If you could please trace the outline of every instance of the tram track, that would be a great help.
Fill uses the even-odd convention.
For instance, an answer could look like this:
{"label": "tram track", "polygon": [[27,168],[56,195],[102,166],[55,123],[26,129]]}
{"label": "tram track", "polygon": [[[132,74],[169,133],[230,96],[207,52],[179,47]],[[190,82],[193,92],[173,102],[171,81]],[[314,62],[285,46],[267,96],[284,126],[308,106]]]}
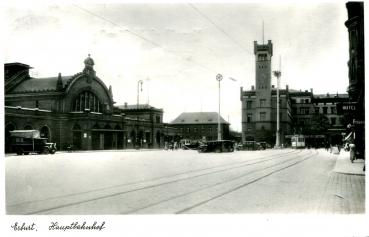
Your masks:
{"label": "tram track", "polygon": [[[229,171],[270,161],[274,161],[278,158],[285,158],[291,155],[295,155],[301,153],[301,151],[292,151],[277,155],[272,155],[261,157],[256,158],[245,161],[199,169],[193,170],[186,172],[182,172],[177,174],[164,176],[149,180],[127,183],[126,184],[113,186],[115,188],[120,188],[124,186],[137,185],[143,185],[142,187],[138,187],[126,190],[119,192],[113,192],[107,195],[103,195],[87,198],[80,200],[76,201],[72,201],[68,200],[60,205],[55,205],[49,204],[47,208],[35,210],[37,208],[30,208],[34,210],[24,213],[27,214],[38,214],[58,209],[70,207],[78,205],[103,199],[106,199],[122,195],[129,193],[160,187],[171,184],[201,177]],[[89,190],[89,191],[76,194],[72,194],[63,196],[63,198],[68,197],[77,197],[84,194],[88,193],[99,192],[111,189],[111,187],[106,187],[101,189]],[[16,207],[20,205],[26,206],[30,204],[31,205],[35,203],[42,203],[48,201],[53,201],[51,200],[60,198],[61,197],[55,197],[47,199],[41,200],[37,200],[30,202],[12,205],[6,207]],[[146,185],[147,183],[156,181],[164,179],[163,183],[162,182]],[[210,171],[210,172],[201,173],[199,174],[195,172]],[[166,180],[168,178],[172,178],[172,180]]]}
{"label": "tram track", "polygon": [[218,165],[209,167],[196,169],[173,174],[166,175],[150,179],[136,181],[115,185],[104,187],[102,188],[92,189],[85,191],[74,193],[64,195],[60,195],[42,199],[34,200],[23,202],[7,205],[7,207],[15,207],[21,205],[25,205],[40,202],[55,200],[62,198],[66,198],[76,196],[83,195],[96,192],[107,191],[110,189],[121,188],[126,186],[133,185],[142,184],[150,182],[162,180],[162,179],[173,178],[177,176],[186,175],[193,173],[205,171],[219,168],[223,168],[235,166],[242,165],[250,163],[250,165],[268,161],[272,159],[284,157],[284,155],[293,154],[297,154],[301,152],[301,150],[293,150],[280,154],[273,154],[265,156],[258,157],[251,159],[244,160],[239,162],[235,162],[227,164]]}
{"label": "tram track", "polygon": [[[134,214],[138,212],[145,213],[143,210],[177,199],[190,195],[206,190],[222,185],[227,184],[257,173],[260,172],[283,165],[297,158],[292,158],[285,161],[265,167],[246,173],[239,175],[225,181],[219,182],[194,190],[190,192],[180,194],[154,203],[131,210],[127,212],[121,213],[119,214]],[[288,164],[279,169],[273,171],[267,174],[250,180],[225,192],[222,192],[207,199],[175,212],[175,214],[181,214],[204,204],[211,201],[226,195],[239,189],[256,182],[273,174],[298,164],[312,157],[318,153],[312,155],[310,154],[291,164]]]}

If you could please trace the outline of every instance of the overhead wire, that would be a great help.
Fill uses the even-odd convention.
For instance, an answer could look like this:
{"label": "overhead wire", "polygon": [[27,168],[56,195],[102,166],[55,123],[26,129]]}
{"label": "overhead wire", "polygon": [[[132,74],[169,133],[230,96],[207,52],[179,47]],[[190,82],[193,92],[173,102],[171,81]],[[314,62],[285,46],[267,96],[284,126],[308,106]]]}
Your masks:
{"label": "overhead wire", "polygon": [[200,67],[209,71],[216,74],[217,72],[214,70],[202,64],[197,62],[190,58],[186,58],[177,54],[171,50],[163,47],[163,46],[135,32],[124,27],[105,17],[88,10],[76,4],[72,5],[85,12],[111,24],[119,28],[121,28],[125,31],[151,44],[156,46],[161,49],[174,55],[184,61],[193,63]]}
{"label": "overhead wire", "polygon": [[188,3],[189,6],[201,16],[209,22],[217,29],[221,32],[229,39],[235,44],[243,50],[252,55],[254,55],[253,54],[237,41],[233,38],[224,30],[219,26],[209,17],[192,4],[190,3]]}

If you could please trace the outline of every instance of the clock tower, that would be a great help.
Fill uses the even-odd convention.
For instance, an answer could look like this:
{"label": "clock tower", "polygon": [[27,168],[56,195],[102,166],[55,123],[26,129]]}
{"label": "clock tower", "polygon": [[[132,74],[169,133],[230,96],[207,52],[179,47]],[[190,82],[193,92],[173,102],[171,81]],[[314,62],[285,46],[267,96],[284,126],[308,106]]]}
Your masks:
{"label": "clock tower", "polygon": [[273,53],[273,45],[270,39],[267,44],[260,44],[262,45],[257,44],[257,41],[254,41],[255,66],[255,75],[256,97],[260,100],[256,102],[259,103],[259,108],[267,107],[271,108],[271,60]]}

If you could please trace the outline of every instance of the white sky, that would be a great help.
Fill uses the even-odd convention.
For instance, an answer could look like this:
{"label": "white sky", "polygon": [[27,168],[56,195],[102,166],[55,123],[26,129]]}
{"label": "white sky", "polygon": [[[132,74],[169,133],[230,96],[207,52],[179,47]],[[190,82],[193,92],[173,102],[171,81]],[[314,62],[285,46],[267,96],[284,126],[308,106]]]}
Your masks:
{"label": "white sky", "polygon": [[[221,87],[221,115],[231,123],[231,128],[241,131],[241,114],[240,87],[249,90],[255,83],[255,67],[253,51],[253,41],[262,42],[262,21],[265,25],[265,42],[271,38],[274,47],[273,70],[278,70],[279,54],[282,58],[282,69],[281,86],[288,84],[291,89],[309,90],[313,87],[315,93],[345,93],[348,83],[348,34],[344,23],[347,19],[347,13],[344,2],[337,3],[289,4],[253,4],[247,3],[223,4],[125,4],[85,5],[39,5],[7,6],[4,10],[5,26],[4,43],[4,63],[17,62],[28,64],[33,67],[32,74],[36,77],[46,77],[57,76],[60,71],[65,76],[74,74],[83,70],[83,62],[89,53],[94,60],[97,76],[104,81],[107,86],[112,85],[114,99],[118,105],[125,103],[135,104],[137,100],[137,80],[144,80],[143,90],[140,94],[140,103],[149,103],[156,107],[164,109],[164,121],[170,122],[183,112],[205,111],[218,111],[218,86],[215,76],[220,72],[224,77]],[[276,80],[273,76],[272,84],[276,84]],[[229,76],[238,80],[233,82]]]}

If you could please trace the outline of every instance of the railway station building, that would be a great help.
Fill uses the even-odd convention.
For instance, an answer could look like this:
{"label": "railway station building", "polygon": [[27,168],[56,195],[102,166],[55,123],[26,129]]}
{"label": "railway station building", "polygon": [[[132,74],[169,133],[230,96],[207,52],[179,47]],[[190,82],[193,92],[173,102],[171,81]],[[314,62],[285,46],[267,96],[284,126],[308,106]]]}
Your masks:
{"label": "railway station building", "polygon": [[94,60],[89,56],[84,61],[85,66],[83,70],[71,76],[65,76],[60,73],[56,77],[40,78],[30,77],[30,66],[22,63],[8,63],[4,65],[5,83],[4,93],[5,97],[5,152],[11,152],[10,139],[10,131],[14,130],[35,129],[39,130],[42,137],[48,138],[49,141],[57,143],[58,150],[62,150],[71,145],[77,150],[90,150],[140,148],[160,148],[164,146],[165,128],[163,121],[163,110],[147,105],[139,105],[134,107],[128,105],[116,106],[113,99],[112,86],[107,87],[103,81],[96,74],[94,67]]}

